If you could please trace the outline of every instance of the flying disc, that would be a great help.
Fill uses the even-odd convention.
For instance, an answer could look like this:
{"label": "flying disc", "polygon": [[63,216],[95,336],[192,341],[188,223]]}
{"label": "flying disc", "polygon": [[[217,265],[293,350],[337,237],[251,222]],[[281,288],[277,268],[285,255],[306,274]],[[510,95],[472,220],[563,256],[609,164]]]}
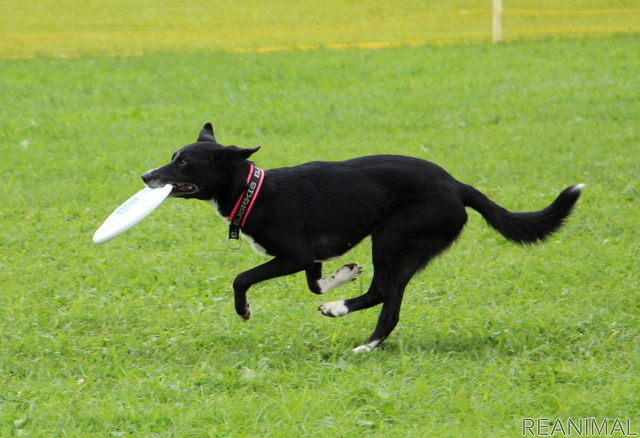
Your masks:
{"label": "flying disc", "polygon": [[137,224],[159,206],[169,195],[173,187],[172,185],[168,184],[160,188],[151,188],[147,187],[141,190],[126,201],[111,214],[93,235],[93,241],[98,244],[104,243],[118,236],[131,228]]}

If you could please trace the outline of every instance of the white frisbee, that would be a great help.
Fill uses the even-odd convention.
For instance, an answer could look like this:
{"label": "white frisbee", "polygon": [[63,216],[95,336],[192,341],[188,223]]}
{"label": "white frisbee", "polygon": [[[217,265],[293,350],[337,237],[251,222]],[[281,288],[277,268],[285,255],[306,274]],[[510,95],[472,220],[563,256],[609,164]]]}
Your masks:
{"label": "white frisbee", "polygon": [[169,195],[173,187],[172,185],[168,184],[160,188],[152,188],[146,187],[134,195],[126,201],[111,214],[93,235],[93,241],[98,244],[104,243],[118,236],[131,228],[137,224],[159,206]]}

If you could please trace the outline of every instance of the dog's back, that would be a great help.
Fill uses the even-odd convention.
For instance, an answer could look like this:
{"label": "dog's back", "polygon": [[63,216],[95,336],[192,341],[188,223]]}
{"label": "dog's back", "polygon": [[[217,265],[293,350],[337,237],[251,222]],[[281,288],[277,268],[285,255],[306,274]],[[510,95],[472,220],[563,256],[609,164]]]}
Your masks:
{"label": "dog's back", "polygon": [[256,204],[256,211],[247,223],[245,232],[253,236],[265,229],[271,235],[280,235],[280,242],[287,241],[299,232],[308,238],[315,252],[314,260],[322,260],[335,257],[354,246],[378,227],[391,227],[401,234],[400,239],[409,238],[424,226],[415,226],[414,221],[445,232],[449,224],[455,224],[455,229],[446,233],[453,238],[467,218],[459,191],[460,184],[442,168],[430,162],[412,157],[389,155],[378,155],[358,158],[340,162],[312,162],[292,167],[267,170],[263,196]]}

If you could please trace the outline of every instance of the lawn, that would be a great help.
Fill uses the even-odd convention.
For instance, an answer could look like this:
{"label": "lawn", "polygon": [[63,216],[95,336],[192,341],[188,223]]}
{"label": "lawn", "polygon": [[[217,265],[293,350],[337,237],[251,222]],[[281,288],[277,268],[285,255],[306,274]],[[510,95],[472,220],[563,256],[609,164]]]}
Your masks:
{"label": "lawn", "polygon": [[[640,109],[638,37],[623,36],[604,39],[530,42],[490,46],[400,47],[378,50],[316,50],[267,53],[160,53],[142,57],[0,60],[0,138],[4,192],[0,214],[0,436],[130,437],[463,437],[522,436],[522,419],[630,418],[633,432],[640,433],[640,367],[638,209],[640,198]],[[355,355],[350,351],[369,336],[378,314],[377,307],[338,319],[325,318],[315,309],[321,303],[358,295],[366,289],[372,273],[367,242],[326,268],[327,272],[351,260],[366,268],[359,280],[320,298],[307,291],[303,274],[265,282],[249,291],[255,316],[245,324],[234,313],[230,288],[234,275],[265,260],[246,247],[234,252],[225,247],[226,226],[208,205],[196,201],[168,200],[142,223],[110,243],[94,246],[90,236],[113,209],[141,187],[140,174],[165,162],[177,148],[195,140],[202,124],[213,121],[220,143],[262,148],[253,158],[265,169],[315,160],[337,160],[378,153],[406,154],[434,161],[512,211],[544,208],[566,185],[588,184],[570,223],[544,245],[522,248],[507,242],[474,213],[457,244],[412,281],[408,289],[399,326],[382,347],[369,354]]]}

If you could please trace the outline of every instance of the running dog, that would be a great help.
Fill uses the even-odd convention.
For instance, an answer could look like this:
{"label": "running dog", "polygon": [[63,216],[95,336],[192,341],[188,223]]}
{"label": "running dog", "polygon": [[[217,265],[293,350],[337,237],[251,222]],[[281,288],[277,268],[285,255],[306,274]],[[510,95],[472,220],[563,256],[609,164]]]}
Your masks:
{"label": "running dog", "polygon": [[377,326],[368,340],[353,351],[370,351],[386,339],[398,323],[401,304],[406,286],[414,275],[455,241],[467,221],[466,206],[478,211],[488,224],[509,240],[519,244],[533,244],[543,241],[563,225],[580,196],[583,184],[568,187],[546,208],[533,212],[511,212],[499,206],[478,190],[457,180],[436,164],[421,159],[395,155],[373,155],[337,162],[316,161],[295,166],[265,170],[259,169],[248,159],[259,149],[220,145],[215,138],[212,125],[207,123],[202,129],[197,140],[174,153],[170,163],[142,174],[144,183],[151,188],[172,184],[171,197],[202,199],[212,204],[220,215],[230,222],[229,246],[237,247],[243,234],[256,249],[272,257],[270,261],[239,274],[233,282],[235,310],[246,321],[252,316],[246,293],[254,284],[273,278],[305,271],[309,289],[315,294],[323,294],[355,279],[362,271],[355,263],[346,264],[333,274],[323,278],[322,263],[339,257],[370,235],[372,244],[373,278],[368,290],[363,296],[322,304],[318,309],[324,316],[335,317],[382,304]]}

